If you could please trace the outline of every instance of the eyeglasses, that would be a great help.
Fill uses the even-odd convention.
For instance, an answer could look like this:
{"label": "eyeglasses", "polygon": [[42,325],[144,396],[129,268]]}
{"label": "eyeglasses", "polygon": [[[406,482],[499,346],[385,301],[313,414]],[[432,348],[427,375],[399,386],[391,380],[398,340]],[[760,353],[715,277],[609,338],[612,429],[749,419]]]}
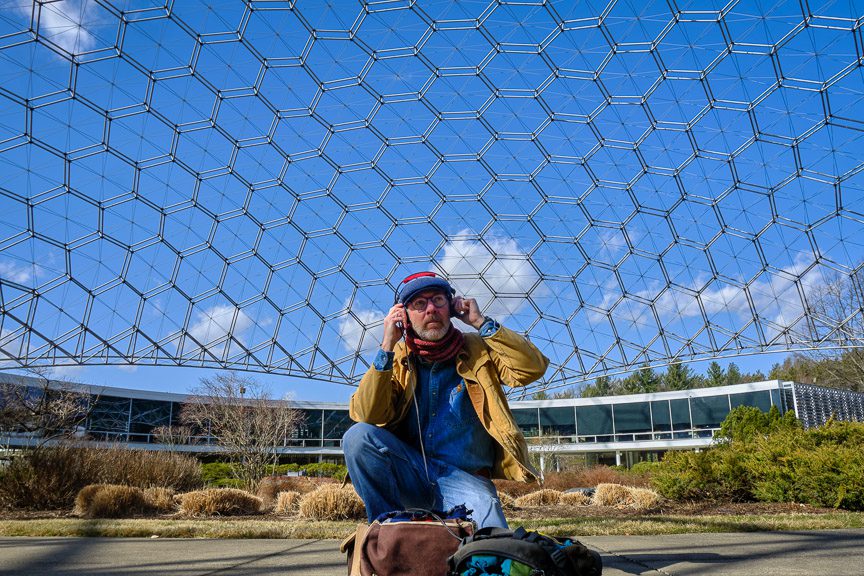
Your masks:
{"label": "eyeglasses", "polygon": [[408,303],[408,307],[413,310],[422,312],[427,308],[429,301],[433,304],[435,308],[442,308],[448,305],[448,300],[446,296],[442,294],[437,294],[429,299],[425,298],[417,298],[412,300]]}

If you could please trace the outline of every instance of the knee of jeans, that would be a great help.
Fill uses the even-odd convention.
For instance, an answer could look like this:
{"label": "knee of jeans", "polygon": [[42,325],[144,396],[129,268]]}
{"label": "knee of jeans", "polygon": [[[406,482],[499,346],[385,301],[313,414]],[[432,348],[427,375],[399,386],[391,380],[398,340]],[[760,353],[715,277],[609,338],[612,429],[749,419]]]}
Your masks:
{"label": "knee of jeans", "polygon": [[372,439],[378,427],[370,424],[361,422],[353,424],[344,434],[342,440],[343,451],[346,456],[357,453],[363,448],[367,446],[375,446]]}

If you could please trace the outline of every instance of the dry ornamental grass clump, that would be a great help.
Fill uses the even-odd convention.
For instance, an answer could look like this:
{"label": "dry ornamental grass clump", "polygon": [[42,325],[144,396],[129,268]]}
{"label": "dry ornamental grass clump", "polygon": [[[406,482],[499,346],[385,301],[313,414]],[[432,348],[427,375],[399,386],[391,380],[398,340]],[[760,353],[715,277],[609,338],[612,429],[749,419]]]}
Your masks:
{"label": "dry ornamental grass clump", "polygon": [[559,505],[578,506],[586,506],[591,504],[591,498],[582,492],[571,492],[562,494],[559,500]]}
{"label": "dry ornamental grass clump", "polygon": [[639,510],[645,510],[657,507],[661,503],[661,498],[659,494],[651,489],[641,488],[631,488],[631,494],[633,498],[633,507]]}
{"label": "dry ornamental grass clump", "polygon": [[560,499],[562,493],[558,490],[546,489],[541,489],[541,490],[530,493],[520,497],[515,500],[516,506],[521,507],[538,506],[557,505]]}
{"label": "dry ornamental grass clump", "polygon": [[232,516],[260,514],[263,508],[263,503],[262,499],[242,490],[229,488],[215,488],[191,492],[179,495],[180,505],[180,511],[185,514],[196,516]]}
{"label": "dry ornamental grass clump", "polygon": [[513,510],[516,508],[515,499],[510,495],[506,493],[498,492],[498,497],[501,504],[503,510]]}
{"label": "dry ornamental grass clump", "polygon": [[618,507],[629,506],[633,504],[633,497],[630,488],[619,484],[607,483],[602,483],[597,485],[596,490],[592,499],[592,504],[598,506],[607,506]]}
{"label": "dry ornamental grass clump", "polygon": [[336,479],[328,478],[313,478],[301,476],[292,477],[288,476],[267,476],[258,483],[257,496],[263,499],[266,506],[271,506],[275,503],[277,496],[280,492],[296,492],[304,494],[312,491],[324,484],[333,483],[337,483]]}
{"label": "dry ornamental grass clump", "polygon": [[635,488],[613,484],[602,484],[597,486],[592,503],[599,506],[630,507],[640,510],[650,509],[655,507],[660,503],[661,499],[660,495],[652,490],[644,488]]}
{"label": "dry ornamental grass clump", "polygon": [[315,490],[302,496],[299,503],[299,516],[315,520],[329,520],[360,519],[365,518],[365,506],[360,498],[351,486],[341,487],[334,484],[322,486]]}
{"label": "dry ornamental grass clump", "polygon": [[112,518],[132,516],[147,511],[149,507],[144,495],[144,491],[140,488],[122,485],[104,484],[87,485],[80,490],[76,498],[74,509],[74,514],[87,518]]}
{"label": "dry ornamental grass clump", "polygon": [[176,507],[176,503],[174,499],[175,492],[172,488],[152,487],[144,490],[143,496],[148,507],[154,511],[161,513],[169,513],[175,511]]}
{"label": "dry ornamental grass clump", "polygon": [[276,498],[275,513],[281,515],[293,515],[297,513],[299,508],[299,504],[301,496],[300,492],[294,491],[282,491],[284,492],[279,492]]}

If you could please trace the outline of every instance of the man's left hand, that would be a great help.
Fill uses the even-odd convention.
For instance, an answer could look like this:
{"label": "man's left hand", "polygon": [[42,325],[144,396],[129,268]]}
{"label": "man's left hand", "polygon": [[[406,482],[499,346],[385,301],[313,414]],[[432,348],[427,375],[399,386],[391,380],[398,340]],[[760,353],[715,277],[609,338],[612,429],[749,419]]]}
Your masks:
{"label": "man's left hand", "polygon": [[458,296],[454,300],[453,306],[456,314],[454,316],[463,322],[479,330],[486,318],[481,312],[475,299],[471,298],[465,298]]}

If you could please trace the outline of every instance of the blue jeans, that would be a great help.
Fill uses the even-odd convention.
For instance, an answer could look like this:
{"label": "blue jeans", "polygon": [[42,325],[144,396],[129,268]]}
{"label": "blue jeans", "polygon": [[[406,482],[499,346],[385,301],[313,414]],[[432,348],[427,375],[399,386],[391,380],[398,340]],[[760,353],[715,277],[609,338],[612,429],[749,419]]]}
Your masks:
{"label": "blue jeans", "polygon": [[490,479],[470,473],[434,459],[427,458],[429,478],[427,482],[422,455],[387,430],[374,425],[358,422],[343,435],[343,447],[347,468],[355,489],[364,502],[370,522],[382,513],[409,508],[447,510],[462,503],[472,512],[471,516],[480,528],[489,526],[508,528],[495,487]]}

